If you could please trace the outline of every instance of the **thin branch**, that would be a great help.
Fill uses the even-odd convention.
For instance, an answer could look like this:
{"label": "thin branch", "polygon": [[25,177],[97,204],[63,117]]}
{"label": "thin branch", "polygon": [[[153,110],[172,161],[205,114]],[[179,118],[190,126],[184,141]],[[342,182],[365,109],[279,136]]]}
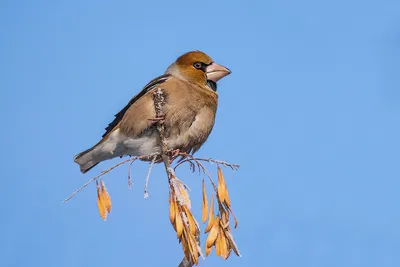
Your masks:
{"label": "thin branch", "polygon": [[[160,138],[161,156],[168,176],[168,180],[171,187],[175,189],[175,184],[174,180],[177,179],[175,175],[174,170],[170,164],[170,159],[168,156],[168,151],[167,144],[165,136],[165,129],[164,125],[163,120],[159,120],[157,124],[157,129],[159,133]],[[153,93],[153,97],[155,108],[157,118],[164,118],[163,108],[165,101],[164,95],[163,91],[158,87],[157,90]],[[190,267],[194,265],[189,258],[187,260],[185,256],[182,261],[179,265],[179,267]],[[180,194],[180,190],[174,190],[175,194]],[[182,197],[179,198],[183,199]]]}
{"label": "thin branch", "polygon": [[190,267],[194,265],[187,259],[185,258],[187,257],[184,257],[178,267]]}
{"label": "thin branch", "polygon": [[[67,198],[62,202],[64,203],[68,201],[90,184],[114,169],[124,164],[129,162],[133,162],[137,160],[137,159],[141,159],[155,156],[158,153],[154,153],[146,155],[140,156],[139,156],[127,159],[127,160],[122,161],[106,170],[103,171],[98,175],[94,177],[87,182],[83,185],[77,190],[71,194],[68,198]],[[129,185],[129,180],[128,183]]]}
{"label": "thin branch", "polygon": [[215,192],[217,193],[218,190],[217,187],[211,177],[211,175],[202,163],[198,159],[191,155],[185,153],[185,157],[186,156],[190,158],[189,160],[193,161],[197,164],[198,168],[202,170],[204,174],[206,174],[210,181],[213,186]]}
{"label": "thin branch", "polygon": [[131,188],[133,183],[131,177],[131,170],[132,164],[137,160],[135,159],[131,161],[129,166],[128,169],[128,188]]}
{"label": "thin branch", "polygon": [[151,172],[153,166],[157,157],[157,155],[154,155],[149,167],[149,169],[146,177],[144,193],[144,198],[148,198],[149,194],[148,193],[148,185]]}
{"label": "thin branch", "polygon": [[132,158],[125,160],[117,164],[106,170],[101,172],[100,174],[95,177],[94,177],[87,182],[83,185],[77,190],[71,194],[68,198],[67,198],[62,202],[64,203],[68,201],[78,193],[86,187],[91,183],[93,182],[102,176],[119,166],[133,160],[136,160],[137,158]]}
{"label": "thin branch", "polygon": [[[160,144],[162,160],[163,160],[168,176],[169,180],[170,179],[174,176],[174,174],[171,170],[170,161],[168,156],[167,155],[168,151],[166,139],[164,133],[165,135],[165,129],[164,124],[162,119],[160,119],[157,123],[157,129],[159,133],[160,137]],[[165,102],[164,94],[162,90],[160,88],[156,88],[158,89],[153,93],[154,105],[155,103],[156,117],[159,118],[163,118],[164,114],[163,113],[163,106]]]}
{"label": "thin branch", "polygon": [[[190,161],[194,161],[198,165],[199,169],[201,168],[204,173],[205,174],[206,174],[210,181],[216,194],[217,196],[218,194],[218,188],[215,184],[211,177],[210,173],[208,171],[200,161],[215,162],[213,163],[221,164],[228,167],[232,168],[233,170],[237,170],[240,166],[236,164],[232,164],[222,161],[215,160],[211,159],[195,158],[195,157],[191,155],[186,153],[182,153],[180,154],[184,154],[185,157],[189,157],[190,158],[180,162],[175,168],[176,169],[180,164],[184,162],[188,162],[194,164]],[[235,228],[237,227],[238,223],[237,219],[233,211],[229,206],[224,203],[222,204],[230,211],[234,218],[235,224]],[[220,202],[218,198],[217,198],[219,203]]]}
{"label": "thin branch", "polygon": [[[237,171],[240,167],[241,166],[237,164],[233,164],[223,161],[219,160],[215,160],[211,158],[196,158],[189,154],[180,152],[179,155],[181,155],[185,157],[190,157],[188,160],[187,158],[179,162],[174,168],[175,171],[181,164],[182,164],[186,162],[193,163],[190,161],[203,161],[211,163],[214,163],[222,165],[226,167],[230,167],[232,170]],[[192,164],[191,167],[192,169]]]}

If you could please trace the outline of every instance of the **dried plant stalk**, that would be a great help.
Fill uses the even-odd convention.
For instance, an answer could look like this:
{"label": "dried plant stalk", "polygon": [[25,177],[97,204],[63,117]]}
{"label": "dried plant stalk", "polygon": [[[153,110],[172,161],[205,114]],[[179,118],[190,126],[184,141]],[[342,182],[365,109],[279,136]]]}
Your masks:
{"label": "dried plant stalk", "polygon": [[[74,196],[91,183],[96,181],[97,193],[97,202],[101,218],[105,221],[112,208],[111,200],[104,183],[101,179],[99,184],[97,180],[112,170],[126,163],[130,162],[128,170],[128,184],[130,187],[132,183],[130,175],[131,166],[136,160],[141,159],[152,160],[146,177],[145,192],[146,197],[148,193],[147,186],[153,163],[163,161],[166,170],[170,190],[169,201],[169,213],[170,221],[177,234],[179,241],[183,246],[184,258],[178,267],[190,267],[199,263],[199,257],[203,257],[202,251],[200,247],[200,230],[199,225],[191,211],[191,203],[187,187],[177,178],[174,171],[182,164],[186,162],[190,164],[190,168],[194,171],[198,168],[199,172],[203,172],[208,178],[214,190],[209,207],[208,202],[206,189],[203,177],[202,184],[202,192],[203,196],[202,207],[202,222],[205,223],[208,218],[208,223],[205,231],[208,235],[205,244],[206,257],[210,254],[212,247],[216,247],[216,254],[224,259],[228,258],[232,250],[240,257],[240,253],[234,240],[229,225],[230,214],[234,219],[236,229],[238,222],[232,210],[226,182],[220,165],[231,168],[233,170],[237,170],[239,165],[228,163],[224,161],[215,160],[208,158],[197,158],[189,154],[180,152],[170,157],[175,159],[178,154],[184,158],[173,169],[171,166],[171,160],[168,154],[166,139],[164,135],[163,108],[165,102],[164,93],[159,87],[153,94],[154,105],[156,112],[156,125],[160,138],[161,153],[155,153],[131,158],[123,161],[102,172],[97,176],[91,179],[68,197],[64,202],[68,201]],[[217,163],[218,181],[218,187],[214,182],[210,174],[201,162]],[[216,199],[219,213],[215,216],[214,207],[214,194]]]}
{"label": "dried plant stalk", "polygon": [[[160,137],[161,149],[161,154],[168,177],[168,181],[170,185],[170,193],[172,196],[172,200],[176,203],[175,210],[175,228],[182,244],[186,260],[183,260],[181,264],[187,262],[187,266],[198,265],[198,258],[201,253],[201,250],[197,240],[199,240],[199,234],[198,225],[190,211],[190,201],[188,193],[176,177],[174,171],[171,167],[169,158],[167,154],[168,152],[166,140],[164,135],[165,129],[162,119],[157,122],[157,129]],[[157,118],[161,118],[164,116],[163,109],[164,102],[165,100],[163,91],[159,88],[154,92],[153,96]]]}

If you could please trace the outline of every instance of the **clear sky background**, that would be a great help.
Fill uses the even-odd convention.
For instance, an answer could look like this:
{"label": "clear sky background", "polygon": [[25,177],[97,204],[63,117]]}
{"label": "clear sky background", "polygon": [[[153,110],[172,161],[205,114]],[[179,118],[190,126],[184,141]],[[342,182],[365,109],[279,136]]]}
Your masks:
{"label": "clear sky background", "polygon": [[[199,266],[333,266],[400,266],[400,140],[400,4],[399,0],[365,1],[318,1],[314,0],[292,1],[32,1],[4,1],[0,2],[1,174],[0,266],[32,266],[82,267],[93,266],[177,266],[183,255],[169,221],[167,179],[162,166],[156,166],[150,179],[150,198],[143,199],[143,189],[148,163],[135,163],[132,175],[134,182],[132,189],[127,188],[127,165],[104,177],[113,201],[113,210],[106,223],[101,220],[97,210],[95,184],[91,185],[65,205],[62,200],[89,179],[118,160],[103,163],[83,176],[73,161],[74,155],[97,142],[114,115],[151,79],[161,74],[182,53],[196,49],[204,50],[217,62],[230,68],[233,73],[219,83],[220,103],[215,127],[208,141],[197,154],[241,164],[240,172],[225,171],[233,207],[239,220],[239,226],[233,233],[244,257],[233,256],[227,261],[217,258],[214,252]],[[178,174],[192,189],[193,212],[200,219],[201,178],[183,169]]]}

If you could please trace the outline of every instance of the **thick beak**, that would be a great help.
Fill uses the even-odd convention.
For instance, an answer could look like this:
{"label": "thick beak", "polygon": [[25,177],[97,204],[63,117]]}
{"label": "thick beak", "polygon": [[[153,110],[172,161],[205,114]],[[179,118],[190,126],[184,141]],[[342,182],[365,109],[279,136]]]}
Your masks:
{"label": "thick beak", "polygon": [[213,63],[208,66],[207,65],[206,72],[207,80],[212,80],[210,81],[216,82],[222,78],[230,74],[231,72],[229,69],[221,65],[214,63]]}

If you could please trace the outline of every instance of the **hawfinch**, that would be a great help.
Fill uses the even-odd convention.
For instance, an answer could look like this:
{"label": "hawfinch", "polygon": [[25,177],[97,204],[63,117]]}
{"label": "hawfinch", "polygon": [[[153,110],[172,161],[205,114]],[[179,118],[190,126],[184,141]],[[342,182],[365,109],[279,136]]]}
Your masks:
{"label": "hawfinch", "polygon": [[115,115],[115,119],[109,124],[102,138],[97,144],[75,156],[74,161],[80,165],[81,172],[85,173],[99,163],[106,160],[127,155],[134,156],[142,156],[161,152],[160,140],[156,125],[152,119],[157,118],[153,98],[153,92],[158,88],[162,89],[165,96],[165,103],[163,107],[165,134],[168,150],[193,154],[204,144],[213,128],[217,108],[218,98],[216,82],[231,73],[229,69],[216,63],[206,54],[200,51],[191,51],[181,56],[171,65],[167,69],[164,75],[158,77],[151,81],[135,96],[129,102],[120,112]]}

